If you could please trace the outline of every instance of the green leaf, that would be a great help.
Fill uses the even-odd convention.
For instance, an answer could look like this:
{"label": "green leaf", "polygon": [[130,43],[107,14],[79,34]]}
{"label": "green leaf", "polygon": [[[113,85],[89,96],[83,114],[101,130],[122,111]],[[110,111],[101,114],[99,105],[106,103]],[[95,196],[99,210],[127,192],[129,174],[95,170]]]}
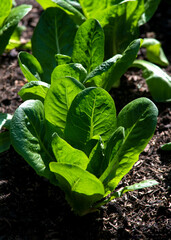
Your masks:
{"label": "green leaf", "polygon": [[11,50],[15,48],[20,48],[20,49],[22,48],[23,49],[25,45],[25,44],[20,41],[20,38],[23,31],[26,30],[25,26],[21,25],[23,26],[17,26],[14,31],[10,38],[8,45],[6,46],[6,50],[9,50],[7,51]]}
{"label": "green leaf", "polygon": [[141,17],[138,22],[139,27],[140,26],[144,24],[151,19],[151,18],[154,14],[157,9],[159,4],[161,0],[144,0],[144,11]]}
{"label": "green leaf", "polygon": [[2,54],[3,53],[5,48],[8,43],[10,38],[19,22],[31,9],[33,7],[30,5],[24,5],[24,4],[17,7],[13,8],[8,16],[5,20],[1,28],[0,29],[0,44],[1,42],[0,49],[0,54]]}
{"label": "green leaf", "polygon": [[10,135],[9,131],[4,132],[0,133],[0,153],[1,153],[8,150],[9,149],[11,144],[10,139]]}
{"label": "green leaf", "polygon": [[56,4],[51,0],[35,0],[43,7],[41,8],[47,9],[45,8],[56,7]]}
{"label": "green leaf", "polygon": [[150,180],[145,180],[138,183],[132,184],[134,185],[127,186],[117,192],[118,196],[119,197],[120,197],[125,193],[129,191],[133,191],[145,188],[154,186],[155,185],[160,184],[155,180],[148,179]]}
{"label": "green leaf", "polygon": [[85,170],[86,170],[89,160],[85,153],[79,150],[74,148],[56,134],[53,136],[52,145],[53,152],[56,158],[57,162],[69,164],[75,165]]}
{"label": "green leaf", "polygon": [[90,72],[96,67],[103,62],[104,54],[104,33],[98,21],[94,19],[87,19],[79,28],[76,34],[74,42],[74,46],[72,56],[72,61],[76,63],[81,63],[88,73]]}
{"label": "green leaf", "polygon": [[71,55],[73,47],[73,42],[77,28],[76,24],[75,24],[65,12],[58,8],[47,8],[41,16],[39,21],[34,31],[32,39],[32,48],[33,54],[37,59],[40,63],[44,71],[43,81],[50,83],[51,78],[51,74],[56,65],[55,55],[58,54]]}
{"label": "green leaf", "polygon": [[171,77],[160,68],[157,66],[156,65],[144,60],[135,60],[132,66],[135,67],[137,67],[143,70],[143,76],[146,80],[146,82],[148,86],[150,92],[155,101],[162,102],[170,102],[171,100]]}
{"label": "green leaf", "polygon": [[84,82],[87,85],[93,85],[100,86],[106,90],[108,91],[113,87],[111,86],[117,87],[120,83],[120,79],[121,77],[131,65],[135,59],[139,50],[142,41],[141,39],[137,39],[132,42],[129,45],[124,52],[122,56],[118,54],[116,55],[110,59],[104,62],[90,73],[89,73]]}
{"label": "green leaf", "polygon": [[10,122],[13,116],[10,114],[4,113],[0,113],[0,130],[4,127],[8,129],[9,131],[10,127]]}
{"label": "green leaf", "polygon": [[92,174],[84,170],[77,166],[69,164],[61,163],[56,163],[52,162],[54,163],[50,163],[50,170],[56,174],[56,179],[57,177],[58,184],[63,191],[65,192],[66,198],[68,202],[75,212],[80,215],[84,215],[89,212],[91,212],[91,208],[94,203],[102,198],[104,194],[104,188],[102,183]]}
{"label": "green leaf", "polygon": [[45,127],[44,120],[44,108],[42,103],[38,100],[28,100],[19,106],[19,107],[15,112],[13,117],[11,121],[11,127],[10,132],[11,142],[14,148],[28,163],[36,172],[39,175],[48,178],[52,183],[54,179],[54,175],[50,172],[49,167],[49,163],[55,159],[51,154],[49,150],[49,145],[50,139],[46,139]]}
{"label": "green leaf", "polygon": [[167,143],[161,146],[161,149],[165,151],[166,150],[167,151],[171,151],[171,142],[170,142],[168,143]]}
{"label": "green leaf", "polygon": [[20,52],[18,56],[19,65],[25,77],[28,81],[28,82],[35,81],[41,81],[43,73],[43,70],[40,64],[34,56],[26,52]]}
{"label": "green leaf", "polygon": [[99,140],[96,145],[92,150],[89,157],[90,160],[88,165],[87,167],[87,171],[93,174],[98,178],[99,178],[103,170],[102,168],[102,164],[104,160],[104,147],[101,137],[99,137]]}
{"label": "green leaf", "polygon": [[57,127],[58,127],[63,131],[65,127],[67,114],[71,104],[76,95],[84,89],[84,87],[80,82],[75,79],[70,77],[62,78],[57,78],[56,80],[56,71],[54,71],[52,75],[52,83],[50,88],[46,96],[44,105],[45,109],[45,116],[46,120]]}
{"label": "green leaf", "polygon": [[169,65],[169,63],[167,59],[161,46],[161,44],[158,40],[151,38],[146,38],[142,40],[144,41],[143,42],[141,47],[145,47],[147,52],[146,55],[149,61],[159,65],[165,67]]}
{"label": "green leaf", "polygon": [[71,57],[66,55],[60,54],[56,54],[55,56],[57,67],[58,65],[67,64],[71,63]]}
{"label": "green leaf", "polygon": [[80,81],[81,82],[83,82],[86,77],[87,73],[87,72],[81,64],[75,63],[71,63],[67,64],[64,64],[57,66],[54,70],[52,74],[51,83],[54,81],[57,81],[57,79],[67,77],[71,77],[76,79]]}
{"label": "green leaf", "polygon": [[108,190],[113,191],[116,187],[122,178],[122,177],[126,175],[133,166],[138,159],[141,152],[142,152],[153,135],[157,122],[157,118],[158,110],[156,106],[155,106],[153,102],[146,98],[140,98],[131,102],[124,107],[121,111],[118,116],[118,122],[117,120],[118,127],[120,126],[124,127],[125,131],[125,137],[123,142],[116,155],[114,155],[109,164],[107,168],[100,178],[100,180],[104,183],[106,187],[106,191]]}
{"label": "green leaf", "polygon": [[50,85],[44,82],[40,81],[32,81],[24,85],[18,93],[19,95],[22,99],[24,101],[32,99],[39,100],[43,103],[46,96],[47,92],[50,87]]}
{"label": "green leaf", "polygon": [[1,0],[0,3],[0,29],[2,26],[4,21],[8,16],[10,13],[12,6],[12,0]]}
{"label": "green leaf", "polygon": [[115,130],[116,124],[116,112],[115,105],[112,98],[104,89],[98,88],[87,88],[78,94],[73,101],[70,108],[68,112],[65,130],[65,136],[68,142],[73,146],[79,149],[83,150],[87,142],[91,139],[96,135],[101,136],[103,141],[106,142],[110,135]]}
{"label": "green leaf", "polygon": [[75,23],[79,25],[83,23],[86,19],[83,14],[74,7],[71,3],[71,2],[63,0],[51,0],[56,3],[56,7],[57,6],[63,10],[72,18]]}

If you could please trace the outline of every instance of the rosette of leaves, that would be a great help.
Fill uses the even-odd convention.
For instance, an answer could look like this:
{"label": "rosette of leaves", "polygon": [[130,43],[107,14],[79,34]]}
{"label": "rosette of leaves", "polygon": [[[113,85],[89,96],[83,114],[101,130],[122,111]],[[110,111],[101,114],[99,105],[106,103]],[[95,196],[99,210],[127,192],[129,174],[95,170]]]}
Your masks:
{"label": "rosette of leaves", "polygon": [[19,38],[21,31],[21,27],[19,28],[17,28],[19,22],[32,8],[32,6],[30,5],[26,5],[24,4],[16,7],[12,7],[12,0],[1,0],[0,3],[0,56],[4,51],[5,49],[8,44],[11,37],[13,37],[13,39],[12,46],[9,46],[9,49],[13,48],[21,44],[19,42]]}
{"label": "rosette of leaves", "polygon": [[9,122],[9,132],[12,146],[28,163],[36,172],[37,174],[46,178],[52,183],[60,187],[65,193],[66,199],[76,214],[83,215],[95,211],[101,206],[113,199],[122,196],[125,192],[151,186],[158,183],[154,180],[149,180],[143,181],[116,191],[116,188],[121,180],[129,171],[133,166],[135,162],[139,159],[139,155],[143,150],[153,135],[156,126],[158,110],[154,104],[149,100],[145,98],[140,98],[131,102],[122,109],[117,116],[114,102],[108,92],[101,88],[97,87],[91,87],[85,88],[83,84],[75,79],[70,77],[54,79],[53,74],[53,81],[46,94],[44,101],[36,100],[27,100],[18,108]]}

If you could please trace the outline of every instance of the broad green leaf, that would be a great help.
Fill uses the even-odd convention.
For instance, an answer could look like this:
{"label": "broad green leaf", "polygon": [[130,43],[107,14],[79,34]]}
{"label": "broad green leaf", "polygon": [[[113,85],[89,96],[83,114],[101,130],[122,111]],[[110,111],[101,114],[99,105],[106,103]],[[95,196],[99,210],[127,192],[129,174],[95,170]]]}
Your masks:
{"label": "broad green leaf", "polygon": [[39,100],[43,103],[46,96],[47,92],[50,87],[50,85],[44,82],[40,81],[32,81],[24,85],[18,93],[19,95],[24,101],[32,99]]}
{"label": "broad green leaf", "polygon": [[93,174],[98,178],[99,178],[102,172],[102,164],[104,160],[104,147],[101,137],[99,137],[99,140],[96,145],[92,150],[89,157],[90,160],[88,165],[87,167],[87,171]]}
{"label": "broad green leaf", "polygon": [[91,208],[94,203],[102,198],[104,194],[104,188],[102,183],[92,174],[84,170],[77,166],[69,164],[61,163],[56,163],[52,162],[51,164],[50,162],[50,170],[56,174],[56,179],[57,177],[58,184],[62,190],[64,190],[66,197],[67,200],[70,205],[76,213],[80,215],[84,215],[89,212],[91,212]]}
{"label": "broad green leaf", "polygon": [[44,120],[44,108],[42,103],[38,100],[28,100],[19,106],[19,107],[15,112],[13,117],[11,121],[10,135],[11,139],[11,143],[16,151],[21,155],[36,172],[39,175],[48,178],[52,183],[54,179],[54,175],[50,172],[49,167],[49,163],[55,160],[53,156],[50,153],[49,149],[49,145],[50,139],[46,139],[45,127]]}
{"label": "broad green leaf", "polygon": [[58,54],[71,55],[73,47],[73,42],[77,28],[76,24],[75,24],[65,12],[58,8],[47,8],[41,16],[39,21],[34,31],[32,39],[32,48],[33,54],[37,59],[40,63],[44,71],[43,80],[44,81],[50,84],[51,74],[56,65],[55,55]]}
{"label": "broad green leaf", "polygon": [[93,85],[100,86],[108,91],[113,87],[111,86],[118,87],[120,80],[121,77],[132,64],[136,57],[140,47],[141,43],[141,39],[137,39],[132,42],[129,45],[124,52],[122,56],[118,54],[103,63],[92,71],[86,78],[84,82],[87,85]]}
{"label": "broad green leaf", "polygon": [[10,114],[4,113],[0,113],[0,130],[4,127],[8,129],[9,131],[10,127],[10,122],[13,116]]}
{"label": "broad green leaf", "polygon": [[169,75],[156,65],[144,60],[135,60],[132,66],[135,67],[137,67],[143,70],[143,76],[146,80],[146,82],[148,86],[150,92],[155,101],[162,102],[170,102],[171,100],[171,78]]}
{"label": "broad green leaf", "polygon": [[104,33],[98,21],[94,19],[87,19],[79,28],[76,34],[74,42],[74,46],[72,56],[72,61],[76,63],[81,63],[88,73],[90,72],[96,67],[103,62],[104,54]]}
{"label": "broad green leaf", "polygon": [[154,14],[157,9],[159,4],[161,0],[144,0],[144,11],[141,17],[138,22],[139,27],[140,26],[144,24],[151,19],[151,18]]}
{"label": "broad green leaf", "polygon": [[2,54],[5,48],[8,43],[11,36],[19,22],[31,9],[33,7],[30,5],[24,5],[24,4],[17,7],[13,8],[8,16],[5,20],[1,28],[0,29],[0,54]]}
{"label": "broad green leaf", "polygon": [[52,74],[51,83],[52,85],[53,81],[57,81],[58,78],[71,77],[76,79],[80,81],[81,82],[83,82],[86,77],[87,73],[87,72],[81,64],[75,63],[71,63],[67,64],[64,64],[57,66],[54,70]]}
{"label": "broad green leaf", "polygon": [[169,63],[167,59],[161,46],[161,44],[158,40],[151,38],[146,38],[142,40],[144,41],[143,42],[141,47],[145,47],[147,52],[146,55],[149,61],[159,65],[165,67],[169,65]]}
{"label": "broad green leaf", "polygon": [[87,142],[97,135],[102,137],[102,139],[105,143],[111,134],[115,130],[116,124],[116,112],[115,105],[112,98],[104,89],[99,88],[95,88],[91,87],[93,88],[88,88],[79,93],[74,99],[68,112],[65,130],[65,136],[68,142],[73,146],[79,149],[83,150]]}
{"label": "broad green leaf", "polygon": [[2,26],[4,21],[8,16],[10,13],[12,6],[12,0],[1,0],[0,3],[0,29]]}
{"label": "broad green leaf", "polygon": [[1,153],[8,150],[9,149],[11,144],[10,139],[10,135],[9,131],[5,131],[5,132],[0,133],[0,153]]}
{"label": "broad green leaf", "polygon": [[26,52],[20,52],[18,56],[19,65],[25,77],[28,81],[28,82],[35,81],[41,81],[43,73],[43,70],[40,64],[34,56]]}
{"label": "broad green leaf", "polygon": [[51,1],[56,3],[56,7],[57,6],[63,10],[72,18],[75,23],[79,25],[83,23],[86,19],[83,14],[74,7],[71,3],[73,1],[69,2],[71,1],[59,0],[53,0]]}
{"label": "broad green leaf", "polygon": [[157,117],[158,111],[156,106],[149,99],[145,98],[140,98],[131,102],[124,107],[119,114],[117,121],[118,127],[120,126],[124,127],[125,131],[125,137],[121,147],[117,153],[110,162],[107,168],[100,178],[106,187],[106,191],[108,190],[113,191],[116,187],[122,178],[122,177],[126,175],[133,166],[138,159],[140,154],[144,149],[151,138],[154,132],[157,122]]}
{"label": "broad green leaf", "polygon": [[168,143],[167,143],[161,146],[161,148],[162,150],[171,151],[171,142],[170,142]]}
{"label": "broad green leaf", "polygon": [[80,82],[75,79],[70,77],[62,78],[56,78],[55,70],[52,75],[52,83],[50,88],[46,96],[44,105],[45,109],[45,116],[46,120],[57,127],[58,127],[63,131],[65,127],[67,114],[71,104],[76,95],[84,89],[84,87]]}
{"label": "broad green leaf", "polygon": [[61,163],[65,163],[74,165],[78,166],[83,169],[86,170],[89,160],[85,153],[80,150],[74,148],[56,134],[53,136],[52,145],[53,152],[56,158],[57,162]]}
{"label": "broad green leaf", "polygon": [[66,55],[60,54],[56,54],[55,56],[57,67],[58,65],[67,64],[71,63],[71,57]]}

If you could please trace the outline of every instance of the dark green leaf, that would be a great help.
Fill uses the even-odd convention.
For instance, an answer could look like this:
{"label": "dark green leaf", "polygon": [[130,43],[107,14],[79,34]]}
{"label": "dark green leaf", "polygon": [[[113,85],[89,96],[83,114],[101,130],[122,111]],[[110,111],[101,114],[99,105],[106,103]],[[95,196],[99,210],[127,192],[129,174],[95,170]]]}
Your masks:
{"label": "dark green leaf", "polygon": [[116,124],[116,112],[114,103],[112,98],[104,89],[98,88],[87,88],[78,94],[73,101],[70,108],[68,112],[65,130],[65,135],[68,142],[73,146],[79,149],[83,150],[87,142],[92,139],[95,135],[101,136],[103,141],[106,142],[110,135],[115,130]]}
{"label": "dark green leaf", "polygon": [[162,150],[171,151],[171,142],[170,142],[168,143],[167,143],[161,146],[161,148]]}
{"label": "dark green leaf", "polygon": [[88,19],[87,21],[80,26],[76,34],[76,36],[74,42],[74,46],[72,56],[72,61],[76,63],[81,63],[88,73],[90,72],[96,67],[103,62],[104,54],[104,33],[98,21],[94,19]]}
{"label": "dark green leaf", "polygon": [[106,186],[106,190],[110,190],[110,191],[114,190],[122,178],[122,177],[126,175],[133,166],[138,159],[140,153],[142,152],[153,135],[157,122],[157,117],[158,111],[156,107],[153,102],[148,99],[144,98],[140,98],[131,102],[124,107],[121,111],[118,116],[118,122],[117,120],[118,127],[120,126],[124,127],[125,131],[125,137],[123,142],[117,153],[110,162],[107,168],[100,178],[100,179]]}
{"label": "dark green leaf", "polygon": [[0,130],[4,127],[8,129],[10,129],[10,122],[13,116],[10,114],[4,113],[0,113]]}
{"label": "dark green leaf", "polygon": [[36,172],[39,175],[48,178],[52,183],[54,179],[54,175],[50,172],[49,167],[49,162],[54,161],[53,155],[51,155],[49,149],[48,151],[50,139],[46,139],[45,127],[44,122],[44,108],[42,103],[38,100],[28,100],[19,106],[19,107],[15,112],[13,117],[11,121],[11,128],[10,132],[11,142],[14,148],[28,163]]}
{"label": "dark green leaf", "polygon": [[0,133],[0,153],[1,153],[8,150],[9,149],[11,144],[10,139],[10,135],[9,131],[4,132]]}
{"label": "dark green leaf", "polygon": [[77,28],[75,24],[65,12],[58,8],[47,8],[41,16],[39,21],[35,29],[32,39],[32,48],[33,54],[37,59],[40,63],[44,71],[43,81],[50,83],[51,78],[51,74],[56,65],[55,55],[58,54],[71,55],[73,47],[73,42]]}
{"label": "dark green leaf", "polygon": [[28,82],[33,81],[41,81],[43,72],[42,68],[40,64],[34,56],[26,52],[20,52],[18,56],[19,64],[20,67],[25,77],[28,81]]}

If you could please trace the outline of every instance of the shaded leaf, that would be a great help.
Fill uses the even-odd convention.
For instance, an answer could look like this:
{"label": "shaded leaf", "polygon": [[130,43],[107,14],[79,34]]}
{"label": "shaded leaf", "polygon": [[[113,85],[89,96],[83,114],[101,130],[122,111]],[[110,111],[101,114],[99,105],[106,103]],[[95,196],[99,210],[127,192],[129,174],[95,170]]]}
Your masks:
{"label": "shaded leaf", "polygon": [[9,149],[11,144],[10,139],[10,135],[9,131],[5,131],[5,132],[0,133],[0,153],[1,153],[8,150]]}

